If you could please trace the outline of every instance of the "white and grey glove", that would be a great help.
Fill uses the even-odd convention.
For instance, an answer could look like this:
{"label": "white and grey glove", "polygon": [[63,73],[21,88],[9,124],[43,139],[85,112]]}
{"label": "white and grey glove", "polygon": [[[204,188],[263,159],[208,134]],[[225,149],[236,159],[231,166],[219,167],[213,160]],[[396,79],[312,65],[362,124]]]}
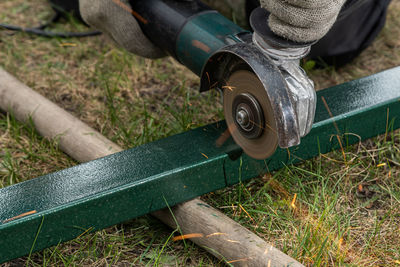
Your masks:
{"label": "white and grey glove", "polygon": [[275,34],[293,41],[300,42],[311,42],[321,39],[330,29],[336,20],[341,8],[346,0],[260,0],[261,7],[267,9],[271,14],[268,22],[271,29]]}
{"label": "white and grey glove", "polygon": [[143,57],[150,58],[156,58],[164,56],[164,53],[151,42],[143,33],[138,23],[129,10],[130,8],[129,0],[79,0],[79,6],[81,14],[86,23],[102,32],[112,38],[117,43],[128,51]]}

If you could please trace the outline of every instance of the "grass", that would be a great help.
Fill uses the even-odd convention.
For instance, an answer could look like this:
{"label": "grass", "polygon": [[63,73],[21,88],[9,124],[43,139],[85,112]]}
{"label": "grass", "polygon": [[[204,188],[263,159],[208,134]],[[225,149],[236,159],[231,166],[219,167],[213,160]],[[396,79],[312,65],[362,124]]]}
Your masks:
{"label": "grass", "polygon": [[[387,134],[344,149],[345,161],[341,151],[336,151],[223,190],[203,196],[205,200],[305,265],[326,266],[395,266],[400,264],[400,247],[398,243],[400,236],[400,181],[400,133],[391,131]],[[214,92],[200,94],[195,90],[199,85],[198,78],[170,58],[154,60],[141,59],[116,47],[103,36],[80,39],[49,39],[0,31],[0,65],[29,86],[81,119],[126,149],[222,119],[220,96]],[[71,241],[7,263],[2,266],[104,266],[219,266],[224,264],[190,242],[174,242],[169,239],[174,232],[148,215],[98,232],[85,235]],[[58,150],[56,142],[41,138],[30,124],[22,124],[16,121],[11,114],[0,113],[0,188],[51,172],[73,166],[76,162]],[[309,73],[319,89],[362,77],[400,64],[400,0],[392,0],[387,24],[377,40],[351,64],[338,70],[332,68],[318,69],[309,68]],[[0,21],[25,25],[34,25],[52,15],[45,0],[24,1],[20,0],[5,0],[0,3],[1,10]],[[61,22],[53,26],[57,30],[86,30],[82,24]]]}

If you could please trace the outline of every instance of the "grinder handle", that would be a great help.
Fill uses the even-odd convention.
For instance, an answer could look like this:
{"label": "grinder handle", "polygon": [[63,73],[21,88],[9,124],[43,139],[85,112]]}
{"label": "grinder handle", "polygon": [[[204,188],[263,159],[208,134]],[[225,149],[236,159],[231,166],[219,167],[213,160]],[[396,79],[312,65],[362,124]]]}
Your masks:
{"label": "grinder handle", "polygon": [[223,47],[241,41],[235,37],[240,33],[247,32],[217,12],[201,2],[197,0],[188,0],[184,1],[170,0],[145,0],[143,1],[131,0],[130,3],[134,12],[138,16],[137,19],[144,33],[154,44],[173,57],[190,69],[196,74],[200,75],[203,67],[210,56]]}

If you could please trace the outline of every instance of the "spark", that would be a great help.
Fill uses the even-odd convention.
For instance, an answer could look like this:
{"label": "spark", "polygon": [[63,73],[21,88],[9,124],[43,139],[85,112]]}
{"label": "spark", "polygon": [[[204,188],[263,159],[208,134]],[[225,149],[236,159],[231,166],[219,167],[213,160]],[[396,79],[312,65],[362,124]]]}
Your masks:
{"label": "spark", "polygon": [[204,157],[208,159],[208,156],[203,153],[201,153]]}
{"label": "spark", "polygon": [[290,160],[291,154],[289,148],[286,148],[288,155],[289,160]]}
{"label": "spark", "polygon": [[267,255],[270,250],[272,250],[273,246],[272,244],[269,248],[268,246],[264,252],[264,255]]}
{"label": "spark", "polygon": [[6,223],[14,220],[17,219],[33,214],[37,213],[37,211],[35,210],[31,210],[33,211],[26,212],[21,214],[5,220],[4,219],[3,223]]}
{"label": "spark", "polygon": [[343,237],[341,237],[338,242],[337,251],[336,253],[339,254],[342,247],[343,241]]}
{"label": "spark", "polygon": [[268,267],[272,266],[271,265],[271,260],[269,258],[267,266]]}
{"label": "spark", "polygon": [[239,241],[227,239],[225,240],[232,243],[241,243]]}
{"label": "spark", "polygon": [[193,234],[189,234],[181,235],[173,237],[173,241],[183,240],[186,239],[195,238],[199,238],[204,237],[204,235],[200,233],[191,233]]}
{"label": "spark", "polygon": [[338,245],[338,249],[339,251],[343,243],[343,237],[339,239]]}
{"label": "spark", "polygon": [[213,233],[206,236],[206,238],[208,238],[214,236],[225,235],[229,235],[227,233],[217,232],[215,233]]}
{"label": "spark", "polygon": [[362,184],[359,184],[358,186],[358,190],[359,192],[363,192],[363,188]]}
{"label": "spark", "polygon": [[386,163],[381,163],[376,166],[378,167],[383,167],[387,165]]}
{"label": "spark", "polygon": [[218,81],[216,82],[210,86],[210,88],[214,88],[218,83]]}
{"label": "spark", "polygon": [[241,204],[239,204],[240,208],[245,212],[250,219],[254,222],[254,220],[250,215],[244,208]]}
{"label": "spark", "polygon": [[[260,128],[264,130],[266,130],[266,128],[261,125],[260,125],[255,122],[251,120],[248,120],[254,125],[255,125]],[[266,124],[266,127],[270,130],[274,132],[276,134],[278,134],[277,131],[268,124]]]}
{"label": "spark", "polygon": [[297,196],[297,193],[295,193],[291,203],[291,207],[294,209],[296,209],[296,208],[295,204]]}
{"label": "spark", "polygon": [[206,72],[206,75],[208,79],[208,83],[210,84],[211,83],[209,74],[210,73]]}
{"label": "spark", "polygon": [[221,89],[230,89],[228,90],[233,91],[233,89],[237,88],[232,86],[226,85],[221,87],[223,88]]}
{"label": "spark", "polygon": [[129,6],[128,5],[123,3],[119,0],[113,0],[113,2],[120,6],[120,7],[124,9],[133,15],[136,19],[145,24],[148,24],[148,21],[135,11]]}
{"label": "spark", "polygon": [[243,258],[241,259],[233,260],[226,262],[229,263],[233,263],[242,261],[246,261],[250,259],[251,258]]}

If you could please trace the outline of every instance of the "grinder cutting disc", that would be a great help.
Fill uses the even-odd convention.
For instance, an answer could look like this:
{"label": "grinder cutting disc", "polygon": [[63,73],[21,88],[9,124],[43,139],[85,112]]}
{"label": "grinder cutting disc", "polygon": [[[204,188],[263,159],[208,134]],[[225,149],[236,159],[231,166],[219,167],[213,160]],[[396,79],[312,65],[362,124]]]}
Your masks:
{"label": "grinder cutting disc", "polygon": [[248,155],[256,159],[265,159],[274,153],[278,144],[278,139],[274,117],[269,99],[264,87],[258,78],[253,72],[246,70],[239,70],[234,72],[229,78],[227,84],[224,88],[224,112],[227,125],[234,140],[244,151]]}

